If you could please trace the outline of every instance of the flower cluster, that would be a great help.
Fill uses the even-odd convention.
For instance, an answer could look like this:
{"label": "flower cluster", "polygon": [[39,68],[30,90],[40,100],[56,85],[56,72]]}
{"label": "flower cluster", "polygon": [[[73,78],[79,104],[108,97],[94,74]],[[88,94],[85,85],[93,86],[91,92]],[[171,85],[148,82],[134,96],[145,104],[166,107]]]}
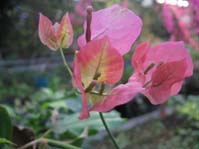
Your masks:
{"label": "flower cluster", "polygon": [[[134,68],[134,72],[126,84],[114,85],[121,79],[124,67],[123,55],[129,52],[132,45],[140,34],[142,26],[142,20],[134,13],[130,10],[117,5],[112,6],[92,13],[92,9],[87,9],[88,16],[90,16],[84,24],[84,33],[78,39],[78,43],[80,50],[76,53],[73,64],[73,85],[81,91],[82,99],[82,111],[80,115],[80,119],[84,119],[89,117],[89,111],[107,112],[116,106],[126,103],[131,100],[137,93],[141,93],[148,97],[148,98],[152,104],[160,104],[166,101],[169,96],[175,95],[180,91],[184,79],[192,75],[193,69],[192,59],[187,51],[183,42],[167,42],[151,47],[148,41],[142,43],[137,46],[132,57],[132,65]],[[60,47],[68,47],[72,41],[72,28],[66,14],[60,24],[52,26],[52,23],[42,15],[40,15],[39,28],[39,33],[41,41],[51,49],[56,49]]]}
{"label": "flower cluster", "polygon": [[190,44],[195,50],[199,50],[199,45],[195,39],[194,40],[194,35],[196,35],[196,37],[199,33],[199,1],[197,0],[191,0],[189,1],[190,5],[189,7],[182,8],[180,7],[167,4],[163,4],[162,7],[162,17],[164,25],[166,29],[170,35],[170,40],[174,41],[175,40],[182,40]]}

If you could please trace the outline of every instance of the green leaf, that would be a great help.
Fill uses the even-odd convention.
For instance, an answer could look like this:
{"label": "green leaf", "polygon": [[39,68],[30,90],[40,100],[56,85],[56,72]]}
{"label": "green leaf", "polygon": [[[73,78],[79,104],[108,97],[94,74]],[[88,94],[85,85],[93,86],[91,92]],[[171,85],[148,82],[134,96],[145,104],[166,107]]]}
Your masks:
{"label": "green leaf", "polygon": [[[61,134],[67,131],[68,131],[72,133],[77,135],[81,133],[82,132],[84,128],[88,126],[89,130],[94,131],[92,130],[96,130],[96,132],[104,129],[104,127],[99,116],[98,112],[91,112],[91,117],[87,119],[83,120],[79,120],[78,118],[79,114],[75,113],[75,114],[68,115],[64,115],[57,123],[54,128],[55,128],[54,131],[55,132],[59,134]],[[117,127],[121,125],[125,120],[121,118],[118,112],[114,111],[108,113],[104,113],[104,115],[105,119],[108,124],[110,129],[116,128]]]}
{"label": "green leaf", "polygon": [[12,142],[4,138],[0,138],[0,144],[5,144],[3,143],[12,145],[16,146],[17,145]]}
{"label": "green leaf", "polygon": [[178,104],[177,109],[178,113],[179,111],[180,113],[185,115],[192,119],[196,119],[194,120],[199,121],[199,96],[188,96],[186,99],[188,100],[184,100],[181,104]]}
{"label": "green leaf", "polygon": [[45,103],[43,107],[44,109],[48,107],[55,108],[53,109],[58,109],[62,108],[67,109],[67,106],[64,100],[56,100],[52,102]]}
{"label": "green leaf", "polygon": [[[12,136],[12,125],[10,117],[6,109],[3,105],[0,105],[0,138],[2,138],[6,139],[11,140]],[[5,144],[1,144],[0,147],[1,148],[3,149],[3,147],[4,149],[6,145]]]}
{"label": "green leaf", "polygon": [[65,101],[67,105],[68,109],[72,110],[72,111],[77,113],[77,112],[81,111],[81,98],[79,95],[78,97],[70,98],[69,98],[66,100]]}

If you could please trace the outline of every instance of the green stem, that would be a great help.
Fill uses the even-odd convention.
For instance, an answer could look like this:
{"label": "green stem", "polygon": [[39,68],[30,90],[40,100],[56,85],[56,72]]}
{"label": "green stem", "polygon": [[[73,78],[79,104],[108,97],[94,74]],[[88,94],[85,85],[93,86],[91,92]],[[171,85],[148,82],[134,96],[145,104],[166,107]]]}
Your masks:
{"label": "green stem", "polygon": [[115,140],[114,137],[108,127],[108,125],[107,125],[103,115],[100,111],[99,113],[100,117],[105,128],[111,140],[115,146],[116,149],[119,149],[119,146]]}
{"label": "green stem", "polygon": [[25,144],[24,146],[17,148],[20,149],[26,149],[32,146],[35,146],[39,144],[45,144],[43,145],[48,144],[50,146],[55,147],[61,149],[83,149],[78,147],[77,147],[70,144],[68,144],[58,141],[50,139],[44,138],[40,138],[38,139],[33,141],[28,143],[29,144]]}
{"label": "green stem", "polygon": [[63,49],[62,48],[58,49],[60,50],[61,55],[64,65],[66,68],[71,77],[72,77],[72,72],[66,61],[63,51]]}
{"label": "green stem", "polygon": [[47,140],[49,145],[53,147],[56,147],[62,149],[82,149],[80,148],[69,144],[63,143],[62,142],[49,139]]}

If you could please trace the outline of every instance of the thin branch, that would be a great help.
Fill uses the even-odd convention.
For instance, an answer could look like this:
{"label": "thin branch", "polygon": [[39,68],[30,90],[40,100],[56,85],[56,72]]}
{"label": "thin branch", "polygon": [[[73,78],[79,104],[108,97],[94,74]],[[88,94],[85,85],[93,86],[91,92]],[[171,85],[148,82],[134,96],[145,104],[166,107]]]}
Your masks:
{"label": "thin branch", "polygon": [[99,113],[100,117],[105,128],[111,140],[115,146],[116,149],[119,149],[120,148],[115,139],[108,127],[108,125],[107,125],[103,115],[100,111]]}
{"label": "thin branch", "polygon": [[44,138],[40,138],[38,139],[28,143],[23,146],[18,148],[19,149],[25,149],[29,147],[38,145],[39,144],[45,144],[50,146],[59,148],[60,149],[83,149],[69,144],[64,143],[60,141],[56,141],[51,139]]}
{"label": "thin branch", "polygon": [[61,47],[60,50],[61,55],[64,65],[66,68],[70,76],[71,78],[72,76],[72,72],[66,61],[63,51],[63,49]]}

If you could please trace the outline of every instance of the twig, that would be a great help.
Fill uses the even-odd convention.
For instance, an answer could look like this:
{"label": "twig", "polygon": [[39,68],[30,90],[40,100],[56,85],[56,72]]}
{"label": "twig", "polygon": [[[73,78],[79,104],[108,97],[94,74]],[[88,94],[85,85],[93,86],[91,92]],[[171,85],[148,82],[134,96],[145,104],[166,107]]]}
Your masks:
{"label": "twig", "polygon": [[20,149],[25,149],[31,146],[36,146],[38,144],[48,144],[49,146],[56,147],[62,149],[83,149],[69,144],[67,144],[62,142],[49,139],[45,138],[40,138],[38,139],[33,141],[28,143],[29,144],[25,144],[24,146],[17,148]]}
{"label": "twig", "polygon": [[62,48],[58,49],[60,50],[61,55],[64,65],[66,68],[71,78],[73,76],[72,73],[72,72],[66,61],[63,51],[63,49]]}
{"label": "twig", "polygon": [[41,138],[40,139],[34,140],[28,143],[21,147],[17,148],[18,149],[25,149],[31,146],[33,146],[37,144],[46,144],[49,142],[45,140],[47,139]]}

